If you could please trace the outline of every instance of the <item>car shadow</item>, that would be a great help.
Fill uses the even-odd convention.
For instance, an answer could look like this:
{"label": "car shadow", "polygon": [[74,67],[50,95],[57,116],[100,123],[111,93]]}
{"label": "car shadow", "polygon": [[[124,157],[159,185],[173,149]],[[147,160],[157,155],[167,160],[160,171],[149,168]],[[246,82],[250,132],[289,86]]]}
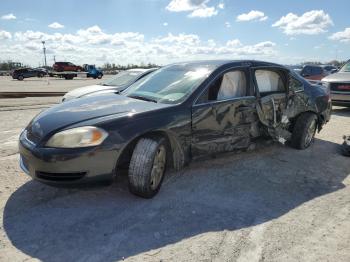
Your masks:
{"label": "car shadow", "polygon": [[30,256],[45,261],[114,261],[158,249],[207,232],[232,231],[260,224],[277,218],[308,201],[344,188],[343,181],[350,172],[350,166],[347,158],[338,154],[338,145],[332,142],[316,139],[315,145],[301,152],[278,144],[262,147],[250,152],[245,152],[238,154],[228,154],[206,161],[196,162],[178,172],[170,172],[166,179],[160,192],[154,199],[146,200],[133,196],[128,192],[126,178],[121,176],[118,182],[108,187],[87,189],[59,189],[43,185],[34,181],[28,182],[14,192],[7,201],[4,211],[4,230],[14,246]]}

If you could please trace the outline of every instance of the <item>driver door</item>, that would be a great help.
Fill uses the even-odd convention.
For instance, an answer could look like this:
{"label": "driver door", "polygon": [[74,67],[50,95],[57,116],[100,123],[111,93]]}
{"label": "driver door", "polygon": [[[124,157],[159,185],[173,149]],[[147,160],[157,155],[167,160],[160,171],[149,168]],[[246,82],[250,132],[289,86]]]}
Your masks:
{"label": "driver door", "polygon": [[250,144],[250,139],[258,134],[251,131],[256,129],[251,127],[259,122],[258,121],[255,107],[256,103],[256,98],[253,94],[249,69],[245,67],[240,67],[225,71],[217,76],[207,87],[194,104],[192,108],[192,156],[195,157],[203,155],[220,153],[248,147]]}

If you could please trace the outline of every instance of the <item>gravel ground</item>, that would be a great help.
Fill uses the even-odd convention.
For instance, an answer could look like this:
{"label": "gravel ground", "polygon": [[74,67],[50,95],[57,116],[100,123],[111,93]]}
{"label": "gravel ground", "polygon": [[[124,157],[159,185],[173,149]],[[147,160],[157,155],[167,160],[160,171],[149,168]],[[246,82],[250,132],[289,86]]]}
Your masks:
{"label": "gravel ground", "polygon": [[109,75],[104,75],[103,79],[83,78],[75,78],[72,80],[66,80],[62,78],[55,78],[51,77],[37,78],[35,77],[31,78],[27,78],[22,81],[15,80],[8,76],[0,76],[0,92],[19,92],[23,91],[28,92],[37,92],[41,91],[50,92],[48,91],[57,92],[66,92],[76,88],[90,85],[94,85],[102,82],[113,76]]}
{"label": "gravel ground", "polygon": [[26,100],[27,109],[21,111],[21,100],[16,99],[11,110],[0,111],[0,118],[3,123],[0,127],[0,219],[0,261],[32,261],[36,259],[44,261],[114,261],[124,259],[130,261],[319,261],[350,261],[350,159],[339,155],[339,145],[344,134],[350,134],[350,109],[335,108],[331,122],[318,134],[314,145],[303,152],[276,144],[264,145],[253,151],[237,154],[226,154],[216,158],[194,163],[179,172],[168,173],[160,193],[152,200],[145,200],[131,195],[128,191],[125,177],[121,177],[112,186],[75,189],[60,189],[47,186],[33,181],[18,168],[17,139],[20,131],[45,105],[46,100]]}

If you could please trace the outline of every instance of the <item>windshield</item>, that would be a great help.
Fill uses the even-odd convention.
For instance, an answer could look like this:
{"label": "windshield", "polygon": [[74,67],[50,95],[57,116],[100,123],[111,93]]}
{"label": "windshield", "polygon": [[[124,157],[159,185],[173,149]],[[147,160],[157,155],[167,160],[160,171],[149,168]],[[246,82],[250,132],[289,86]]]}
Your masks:
{"label": "windshield", "polygon": [[350,72],[350,62],[347,63],[341,68],[340,72]]}
{"label": "windshield", "polygon": [[137,80],[140,75],[144,73],[145,72],[139,71],[124,71],[117,74],[117,75],[103,82],[102,85],[109,86],[123,86],[132,84],[135,80]]}
{"label": "windshield", "polygon": [[209,65],[200,65],[183,64],[179,65],[171,65],[160,69],[156,71],[130,86],[123,94],[130,97],[157,102],[174,104],[182,101],[196,89],[209,75],[215,68],[215,66]]}

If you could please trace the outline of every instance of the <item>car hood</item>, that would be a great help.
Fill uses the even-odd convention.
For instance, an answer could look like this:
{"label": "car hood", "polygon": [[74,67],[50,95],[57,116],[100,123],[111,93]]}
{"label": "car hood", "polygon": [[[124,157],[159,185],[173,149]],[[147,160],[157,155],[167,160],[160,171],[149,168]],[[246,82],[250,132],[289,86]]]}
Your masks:
{"label": "car hood", "polygon": [[330,82],[350,82],[350,72],[340,72],[329,75],[321,80],[323,81]]}
{"label": "car hood", "polygon": [[117,117],[127,116],[130,113],[135,114],[159,109],[172,106],[168,104],[161,104],[139,100],[112,93],[104,95],[88,97],[74,100],[65,103],[59,104],[42,112],[32,120],[26,129],[34,136],[40,139],[47,135],[81,122],[107,116],[115,115]]}
{"label": "car hood", "polygon": [[63,98],[64,101],[68,101],[72,99],[77,98],[90,94],[97,92],[104,91],[121,91],[123,90],[123,86],[112,86],[94,85],[90,85],[92,86],[88,86],[75,89],[67,93]]}

